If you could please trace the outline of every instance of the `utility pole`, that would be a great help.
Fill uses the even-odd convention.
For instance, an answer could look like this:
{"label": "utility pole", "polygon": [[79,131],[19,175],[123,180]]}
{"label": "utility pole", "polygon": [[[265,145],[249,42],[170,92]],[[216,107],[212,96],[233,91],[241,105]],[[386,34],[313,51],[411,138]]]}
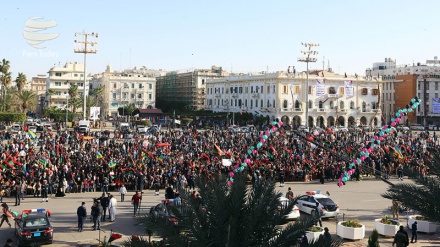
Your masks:
{"label": "utility pole", "polygon": [[[84,55],[84,76],[83,95],[83,120],[86,120],[86,81],[86,56],[88,53],[95,54],[97,53],[97,49],[93,47],[98,45],[98,43],[96,42],[90,41],[89,38],[98,38],[98,33],[93,33],[79,32],[75,33],[75,37],[78,35],[82,35],[83,39],[84,40],[74,40],[74,43],[78,45],[80,47],[78,48],[74,48],[74,53],[83,53]],[[89,44],[92,48],[87,48]]]}
{"label": "utility pole", "polygon": [[305,101],[306,105],[305,118],[305,126],[308,130],[309,124],[308,116],[309,106],[308,102],[309,86],[309,63],[311,62],[315,62],[318,60],[317,59],[310,56],[315,55],[319,54],[318,53],[317,51],[313,51],[311,47],[315,47],[319,46],[319,44],[311,43],[302,43],[304,42],[300,43],[305,46],[306,50],[304,51],[300,51],[307,57],[299,58],[296,60],[299,62],[306,62],[307,66],[306,82],[306,86],[305,95],[306,93]]}

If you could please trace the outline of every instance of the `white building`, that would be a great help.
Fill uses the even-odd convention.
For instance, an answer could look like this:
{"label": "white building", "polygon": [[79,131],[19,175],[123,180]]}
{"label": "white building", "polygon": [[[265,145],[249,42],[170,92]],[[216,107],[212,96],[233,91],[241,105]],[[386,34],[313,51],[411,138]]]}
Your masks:
{"label": "white building", "polygon": [[356,124],[377,126],[381,124],[381,111],[378,104],[381,81],[357,77],[347,77],[324,71],[314,71],[309,73],[309,88],[306,90],[306,73],[295,74],[283,72],[279,72],[267,74],[254,74],[230,76],[218,79],[208,80],[206,86],[207,92],[206,109],[216,112],[248,112],[268,117],[272,120],[278,118],[286,124],[305,125],[306,97],[308,92],[309,126],[331,126],[335,125],[348,126]]}
{"label": "white building", "polygon": [[119,72],[113,71],[110,65],[108,65],[104,73],[95,75],[93,77],[91,91],[95,88],[101,87],[103,92],[102,95],[101,114],[107,116],[118,116],[118,108],[131,104],[134,104],[137,108],[144,109],[151,109],[155,108],[156,96],[155,97],[156,85],[156,77],[164,75],[167,71],[149,69],[145,67],[137,67]]}
{"label": "white building", "polygon": [[[46,97],[47,107],[55,106],[59,108],[66,108],[67,102],[69,96],[68,91],[72,82],[78,86],[78,96],[81,100],[83,98],[84,86],[84,64],[76,62],[67,62],[63,67],[57,66],[52,67],[48,72],[48,76],[46,79],[46,90],[52,89],[54,91],[54,95],[49,95]],[[91,78],[89,74],[87,78],[86,89],[86,96],[89,92],[89,87],[88,85]],[[76,110],[82,110],[82,103],[81,107]]]}

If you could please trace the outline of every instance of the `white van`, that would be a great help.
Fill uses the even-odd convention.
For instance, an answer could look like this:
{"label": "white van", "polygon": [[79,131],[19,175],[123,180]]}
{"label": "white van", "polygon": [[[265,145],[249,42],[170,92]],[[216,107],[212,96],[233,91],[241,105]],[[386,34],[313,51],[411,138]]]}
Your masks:
{"label": "white van", "polygon": [[83,120],[79,121],[79,132],[82,133],[88,133],[90,130],[90,121],[86,120]]}

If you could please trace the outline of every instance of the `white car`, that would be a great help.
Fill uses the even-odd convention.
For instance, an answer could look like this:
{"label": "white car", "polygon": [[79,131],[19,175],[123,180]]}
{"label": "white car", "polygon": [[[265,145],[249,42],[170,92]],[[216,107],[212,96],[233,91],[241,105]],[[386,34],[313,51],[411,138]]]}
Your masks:
{"label": "white car", "polygon": [[33,132],[34,133],[38,132],[37,131],[37,127],[33,125],[32,125],[28,127],[28,130]]}
{"label": "white car", "polygon": [[137,126],[137,131],[140,133],[146,133],[148,129],[148,127],[146,126]]}
{"label": "white car", "polygon": [[404,125],[399,125],[398,127],[397,125],[397,130],[404,131],[409,131],[410,130],[409,127],[408,127]]}
{"label": "white car", "polygon": [[322,218],[326,218],[335,217],[339,214],[339,207],[332,199],[327,196],[322,194],[316,193],[316,191],[310,191],[303,195],[299,196],[296,200],[295,203],[299,208],[301,212],[308,213],[306,214],[311,214],[315,207],[317,202],[319,203],[319,207],[323,210],[323,214]]}
{"label": "white car", "polygon": [[413,130],[424,130],[425,129],[423,125],[418,124],[415,124],[411,125],[410,129]]}
{"label": "white car", "polygon": [[[288,214],[284,216],[284,218],[290,220],[299,219],[300,217],[300,211],[298,206],[296,205],[294,205],[291,212]],[[280,197],[279,200],[281,204],[281,207],[287,207],[290,201],[288,198],[284,197]]]}

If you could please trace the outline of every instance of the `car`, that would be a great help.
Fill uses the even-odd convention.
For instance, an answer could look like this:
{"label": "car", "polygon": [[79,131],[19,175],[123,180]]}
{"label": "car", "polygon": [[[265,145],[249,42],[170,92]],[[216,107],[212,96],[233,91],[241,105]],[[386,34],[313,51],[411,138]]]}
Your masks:
{"label": "car", "polygon": [[425,129],[424,126],[423,126],[420,124],[412,124],[410,128],[412,130],[424,130]]}
{"label": "car", "polygon": [[349,131],[356,132],[361,132],[362,130],[363,129],[355,125],[351,125],[353,126],[348,127]]}
{"label": "car", "polygon": [[396,128],[397,130],[402,131],[409,131],[410,129],[410,128],[404,125],[398,125]]}
{"label": "car", "polygon": [[150,208],[150,212],[149,213],[164,219],[165,220],[171,224],[176,225],[178,224],[178,220],[175,216],[170,213],[167,207],[167,205],[171,204],[174,202],[171,200],[162,200],[162,202]]}
{"label": "car", "polygon": [[428,130],[438,130],[438,127],[435,125],[428,125]]}
{"label": "car", "polygon": [[317,201],[319,203],[319,207],[322,209],[323,213],[322,218],[326,218],[335,217],[339,214],[339,207],[329,196],[321,194],[316,191],[309,191],[305,194],[300,196],[295,200],[295,204],[299,207],[300,211],[308,214],[312,214],[313,209],[316,205]]}
{"label": "car", "polygon": [[22,128],[20,124],[16,123],[14,123],[13,125],[12,123],[11,130],[14,132],[18,132],[22,130]]}
{"label": "car", "polygon": [[298,127],[298,131],[309,132],[308,128],[305,126],[303,125],[301,125]]}
{"label": "car", "polygon": [[[300,217],[300,211],[298,206],[296,205],[294,205],[290,213],[284,216],[285,219],[290,220],[299,219]],[[283,206],[284,208],[288,206],[291,200],[285,197],[280,197],[279,200],[282,208]]]}
{"label": "car", "polygon": [[34,125],[30,125],[29,127],[28,125],[28,130],[33,132],[34,133],[38,132],[37,131],[37,127]]}
{"label": "car", "polygon": [[375,126],[373,129],[374,132],[378,132],[382,131],[383,128],[380,126]]}
{"label": "car", "polygon": [[54,230],[50,222],[49,218],[51,214],[50,211],[43,208],[35,209],[23,210],[21,215],[18,216],[15,220],[15,233],[17,236],[18,246],[38,244],[51,244],[53,240]]}
{"label": "car", "polygon": [[32,122],[35,120],[33,118],[29,117],[27,117],[26,120],[26,122]]}
{"label": "car", "polygon": [[239,132],[240,131],[240,127],[235,125],[231,125],[233,126],[229,126],[228,129],[230,131],[235,132]]}
{"label": "car", "polygon": [[140,133],[146,133],[148,129],[148,128],[149,127],[140,125],[138,126],[137,127],[137,131]]}
{"label": "car", "polygon": [[44,130],[51,131],[52,131],[52,125],[49,123],[43,123],[42,125]]}

